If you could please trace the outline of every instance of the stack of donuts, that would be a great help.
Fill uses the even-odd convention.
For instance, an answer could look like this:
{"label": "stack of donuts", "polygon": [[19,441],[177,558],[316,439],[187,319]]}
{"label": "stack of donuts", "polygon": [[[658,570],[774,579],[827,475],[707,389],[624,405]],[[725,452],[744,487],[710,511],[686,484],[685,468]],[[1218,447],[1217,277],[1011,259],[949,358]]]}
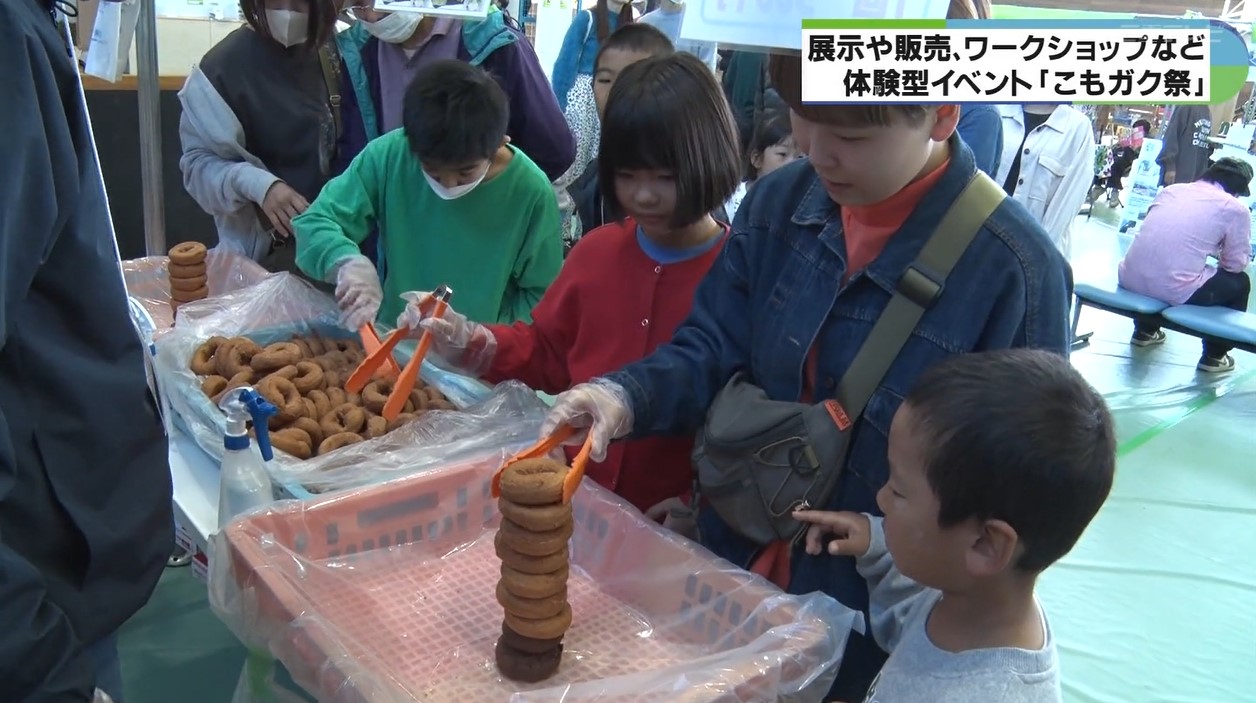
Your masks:
{"label": "stack of donuts", "polygon": [[207,255],[207,248],[199,242],[184,242],[173,247],[168,253],[168,272],[172,310],[176,312],[183,303],[201,300],[208,296],[206,259]]}
{"label": "stack of donuts", "polygon": [[280,411],[269,419],[271,445],[303,461],[367,439],[380,437],[432,410],[454,410],[454,406],[436,389],[417,381],[402,412],[391,422],[380,416],[394,385],[392,380],[378,379],[367,385],[360,394],[347,393],[342,386],[365,356],[360,343],[354,340],[334,340],[309,335],[262,347],[245,337],[212,337],[194,351],[189,368],[201,378],[201,389],[216,405],[227,391],[251,385]]}
{"label": "stack of donuts", "polygon": [[563,637],[572,623],[572,611],[566,595],[569,566],[568,541],[574,532],[571,506],[562,500],[563,480],[569,468],[560,463],[549,459],[527,459],[508,466],[501,475],[499,507],[503,520],[495,539],[496,553],[503,562],[495,596],[505,612],[501,638],[496,643],[495,658],[499,670],[505,678],[533,684],[550,677],[558,670],[563,649]]}

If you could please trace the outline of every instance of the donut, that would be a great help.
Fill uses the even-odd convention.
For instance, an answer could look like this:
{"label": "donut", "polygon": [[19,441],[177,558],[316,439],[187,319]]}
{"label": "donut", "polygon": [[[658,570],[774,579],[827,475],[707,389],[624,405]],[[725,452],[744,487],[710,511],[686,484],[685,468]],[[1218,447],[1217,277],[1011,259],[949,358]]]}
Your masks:
{"label": "donut", "polygon": [[535,532],[545,532],[562,528],[569,524],[572,519],[572,509],[570,504],[558,503],[543,506],[531,505],[519,505],[501,497],[499,501],[499,508],[504,518],[528,530]]}
{"label": "donut", "polygon": [[335,408],[320,420],[320,424],[326,436],[330,437],[335,435],[347,433],[356,433],[362,430],[366,423],[366,414],[363,409],[347,404],[343,404]]}
{"label": "donut", "polygon": [[251,370],[245,370],[229,379],[226,387],[212,398],[213,402],[217,404],[225,394],[233,390],[247,386],[252,383],[253,376]]}
{"label": "donut", "polygon": [[324,384],[328,387],[341,387],[343,379],[339,371],[324,371]]}
{"label": "donut", "polygon": [[207,278],[205,274],[193,277],[177,277],[171,276],[169,281],[171,289],[183,291],[193,291],[207,286]]}
{"label": "donut", "polygon": [[328,384],[325,392],[328,397],[331,406],[330,410],[349,402],[347,393],[342,388],[332,384]]}
{"label": "donut", "polygon": [[424,389],[429,401],[435,402],[447,400],[438,389],[433,386],[429,386]]}
{"label": "donut", "polygon": [[495,662],[502,676],[513,681],[529,684],[538,683],[551,677],[560,669],[563,650],[561,643],[541,652],[530,653],[511,647],[504,635],[495,645]]}
{"label": "donut", "polygon": [[325,353],[328,349],[321,338],[316,335],[310,335],[305,341],[311,352],[311,357],[318,357]]}
{"label": "donut", "polygon": [[214,336],[203,342],[194,352],[190,364],[190,368],[195,374],[203,376],[212,375],[222,375],[217,373],[218,369],[214,361],[215,354],[223,344],[230,340],[220,336]]}
{"label": "donut", "polygon": [[413,412],[421,412],[427,409],[429,400],[425,390],[416,387],[410,394],[409,399],[409,403],[412,407]]}
{"label": "donut", "polygon": [[528,654],[542,654],[562,645],[562,637],[546,639],[537,639],[523,636],[513,631],[503,622],[502,633],[499,641],[514,650]]}
{"label": "donut", "polygon": [[363,407],[363,402],[361,394],[357,393],[346,393],[347,402],[357,407]]}
{"label": "donut", "polygon": [[168,278],[195,278],[201,276],[205,276],[207,272],[206,264],[203,262],[183,265],[172,262],[168,264]]}
{"label": "donut", "polygon": [[[302,400],[305,410],[304,416],[311,419],[321,418],[321,415],[319,415],[317,406],[314,401],[307,397],[303,397]],[[319,420],[315,420],[316,425]]]}
{"label": "donut", "polygon": [[207,255],[207,249],[205,245],[198,242],[184,242],[174,246],[169,250],[168,255],[170,261],[176,264],[183,265],[190,265],[204,262]]}
{"label": "donut", "polygon": [[228,340],[220,345],[213,357],[218,374],[230,378],[246,370],[252,373],[251,360],[256,353],[260,351],[260,347],[249,339],[241,337],[237,337]]}
{"label": "donut", "polygon": [[299,371],[295,365],[289,365],[265,374],[264,378],[275,377],[284,378],[291,381],[295,379],[299,375]]}
{"label": "donut", "polygon": [[554,572],[569,564],[569,550],[565,544],[560,550],[545,556],[531,556],[515,550],[507,542],[499,531],[495,537],[495,550],[502,563],[521,573],[532,574],[544,574]]}
{"label": "donut", "polygon": [[526,598],[518,596],[510,591],[505,580],[499,580],[496,590],[496,599],[505,611],[523,618],[534,619],[542,619],[552,617],[559,614],[567,603],[567,590],[565,582],[560,591],[543,598]]}
{"label": "donut", "polygon": [[319,447],[324,437],[324,434],[319,423],[310,417],[299,417],[291,424],[290,429],[296,429],[305,432],[309,439],[311,448]]}
{"label": "donut", "polygon": [[[565,564],[556,571],[543,574],[534,574],[522,572],[503,564],[501,568],[501,582],[506,584],[511,593],[524,598],[544,599],[559,593],[566,591],[569,572],[569,566]],[[512,627],[515,631],[523,635],[540,639],[546,639],[557,635],[536,635]]]}
{"label": "donut", "polygon": [[342,432],[326,437],[317,449],[319,454],[325,454],[350,445],[362,442],[363,438],[359,435],[351,432]]}
{"label": "donut", "polygon": [[321,420],[325,415],[331,411],[332,407],[328,394],[322,390],[316,389],[310,391],[306,394],[306,398],[314,403],[316,409],[315,413],[311,417]]}
{"label": "donut", "polygon": [[297,427],[289,427],[270,432],[270,440],[273,447],[302,460],[309,459],[313,454],[311,439],[308,433]]}
{"label": "donut", "polygon": [[182,303],[197,301],[208,297],[208,288],[202,285],[201,287],[190,291],[175,289],[172,288],[171,295],[172,300]]}
{"label": "donut", "polygon": [[322,388],[325,382],[324,371],[317,364],[307,361],[300,361],[294,367],[297,372],[296,377],[292,379],[294,384],[301,393],[308,394],[310,391]]}
{"label": "donut", "polygon": [[545,505],[562,502],[563,480],[569,468],[561,463],[548,458],[534,458],[520,461],[509,466],[503,471],[500,480],[500,487],[502,498],[519,505]]}
{"label": "donut", "polygon": [[294,343],[280,342],[268,346],[252,357],[250,364],[255,371],[270,371],[291,365],[295,365],[300,359],[300,350]]}
{"label": "donut", "polygon": [[216,396],[226,390],[229,382],[226,378],[216,375],[210,375],[201,382],[201,390],[207,396],[212,397]]}
{"label": "donut", "polygon": [[347,354],[354,352],[361,349],[360,342],[349,339],[340,339],[332,341],[332,343],[337,351]]}
{"label": "donut", "polygon": [[289,341],[296,345],[300,351],[302,359],[311,359],[314,355],[311,351],[308,343],[305,338],[295,336]]}
{"label": "donut", "polygon": [[374,439],[382,436],[388,432],[388,421],[382,417],[377,415],[373,415],[367,418],[366,428],[363,433],[367,439]]}
{"label": "donut", "polygon": [[520,635],[537,639],[549,639],[563,636],[570,627],[572,619],[572,612],[569,604],[564,603],[563,607],[557,615],[539,619],[523,618],[506,611],[504,619],[505,624]]}
{"label": "donut", "polygon": [[504,518],[499,529],[504,544],[519,552],[531,556],[546,556],[562,550],[572,536],[574,529],[574,524],[570,522],[564,526],[553,530],[542,532],[531,531]]}
{"label": "donut", "polygon": [[279,410],[279,415],[272,416],[272,420],[284,415],[288,416],[286,421],[290,422],[296,418],[304,415],[305,409],[303,399],[291,381],[278,376],[270,376],[258,383],[256,389],[264,398]]}
{"label": "donut", "polygon": [[391,421],[387,421],[386,432],[391,432],[396,429],[417,419],[418,419],[418,416],[410,413],[401,413]]}
{"label": "donut", "polygon": [[452,403],[446,400],[430,400],[427,407],[427,410],[438,410],[449,411],[458,409]]}
{"label": "donut", "polygon": [[372,412],[377,414],[382,413],[383,409],[388,401],[389,395],[394,388],[394,382],[390,380],[380,379],[367,384],[361,393],[363,406]]}

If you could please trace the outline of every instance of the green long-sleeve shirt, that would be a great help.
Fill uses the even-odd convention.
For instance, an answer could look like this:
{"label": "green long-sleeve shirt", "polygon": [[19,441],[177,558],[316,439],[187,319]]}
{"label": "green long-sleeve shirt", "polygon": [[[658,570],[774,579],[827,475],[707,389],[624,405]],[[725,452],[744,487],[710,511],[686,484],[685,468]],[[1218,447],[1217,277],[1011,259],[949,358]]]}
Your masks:
{"label": "green long-sleeve shirt", "polygon": [[503,171],[459,199],[443,200],[429,187],[401,129],[373,140],[342,175],[328,182],[309,209],[293,221],[298,247],[297,263],[304,272],[321,280],[331,280],[335,263],[360,252],[359,247],[377,224],[380,231],[384,297],[378,319],[391,326],[404,308],[403,291],[429,291],[444,283],[454,288],[454,308],[474,321],[491,324],[531,320],[531,310],[558,273],[562,260],[559,214],[553,191],[545,175],[525,154],[512,146],[513,158]]}

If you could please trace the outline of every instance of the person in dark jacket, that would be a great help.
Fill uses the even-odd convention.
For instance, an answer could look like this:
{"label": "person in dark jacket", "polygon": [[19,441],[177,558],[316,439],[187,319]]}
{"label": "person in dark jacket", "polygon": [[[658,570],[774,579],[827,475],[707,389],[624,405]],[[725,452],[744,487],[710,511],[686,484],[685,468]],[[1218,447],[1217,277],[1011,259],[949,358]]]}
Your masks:
{"label": "person in dark jacket", "polygon": [[0,0],[0,88],[12,103],[0,116],[6,147],[0,163],[0,418],[0,630],[0,699],[7,703],[77,703],[122,701],[115,631],[148,600],[174,546],[168,447],[154,398],[146,381],[143,346],[131,320],[89,119],[64,20],[56,21],[51,0]]}

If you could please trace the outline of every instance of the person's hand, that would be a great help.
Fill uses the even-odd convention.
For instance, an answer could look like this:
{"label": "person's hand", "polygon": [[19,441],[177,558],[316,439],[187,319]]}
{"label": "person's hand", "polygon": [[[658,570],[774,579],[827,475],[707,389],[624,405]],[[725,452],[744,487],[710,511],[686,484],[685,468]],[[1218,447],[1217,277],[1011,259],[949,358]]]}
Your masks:
{"label": "person's hand", "polygon": [[113,699],[101,689],[95,689],[92,703],[114,703]]}
{"label": "person's hand", "polygon": [[619,385],[605,379],[598,378],[586,383],[582,383],[559,395],[541,427],[541,437],[548,437],[559,427],[565,424],[588,432],[579,432],[566,444],[583,444],[586,434],[591,435],[590,459],[596,463],[605,460],[607,447],[612,440],[625,436],[631,431],[633,422],[632,411],[626,391]]}
{"label": "person's hand", "polygon": [[375,320],[382,302],[382,289],[375,266],[364,256],[356,255],[347,258],[337,266],[335,297],[342,314],[342,321],[346,328],[352,331],[356,331],[365,324]]}
{"label": "person's hand", "polygon": [[1176,181],[1176,172],[1173,170],[1166,170],[1163,175],[1163,179],[1166,186],[1174,184]]}
{"label": "person's hand", "polygon": [[277,235],[283,238],[289,238],[292,234],[291,220],[309,208],[308,201],[283,181],[276,181],[268,190],[261,205],[263,211],[271,223]]}
{"label": "person's hand", "polygon": [[838,555],[858,557],[865,555],[871,546],[871,523],[868,517],[858,512],[804,511],[793,512],[794,518],[809,525],[806,536],[805,549],[808,554],[816,556],[826,552],[831,555]]}
{"label": "person's hand", "polygon": [[692,540],[697,540],[697,525],[695,511],[681,497],[673,497],[659,503],[647,510],[645,514],[649,519],[659,522],[666,528],[680,535]]}
{"label": "person's hand", "polygon": [[448,306],[441,317],[434,317],[436,302],[430,292],[406,292],[400,296],[407,301],[407,305],[397,320],[397,329],[409,329],[407,336],[418,339],[425,330],[431,335],[432,351],[460,369],[478,376],[490,367],[497,348],[496,338],[488,328],[469,319]]}

